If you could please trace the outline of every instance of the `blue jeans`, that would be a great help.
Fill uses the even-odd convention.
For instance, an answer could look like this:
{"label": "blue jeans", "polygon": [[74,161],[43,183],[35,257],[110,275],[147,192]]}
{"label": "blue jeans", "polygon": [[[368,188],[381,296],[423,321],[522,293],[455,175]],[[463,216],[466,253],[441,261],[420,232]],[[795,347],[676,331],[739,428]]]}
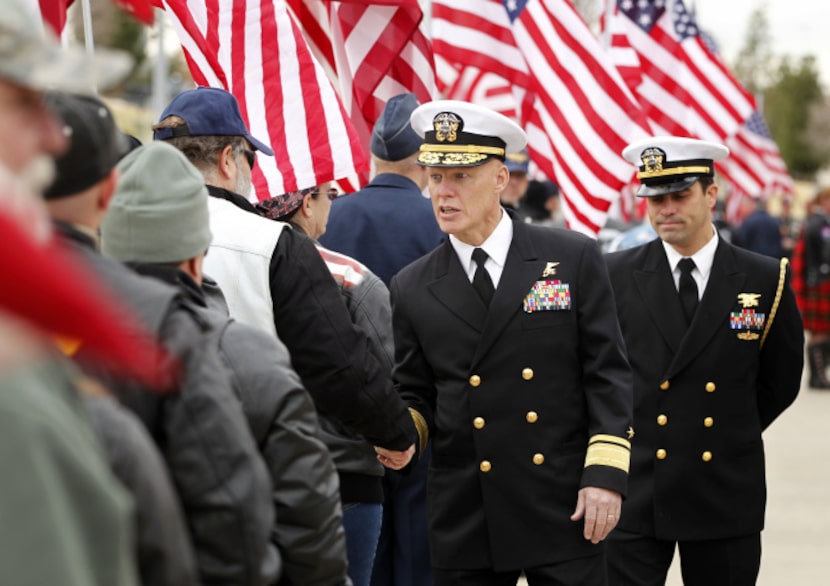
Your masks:
{"label": "blue jeans", "polygon": [[343,525],[345,530],[348,564],[348,574],[354,586],[369,586],[372,573],[372,569],[381,528],[383,504],[377,503],[343,503]]}

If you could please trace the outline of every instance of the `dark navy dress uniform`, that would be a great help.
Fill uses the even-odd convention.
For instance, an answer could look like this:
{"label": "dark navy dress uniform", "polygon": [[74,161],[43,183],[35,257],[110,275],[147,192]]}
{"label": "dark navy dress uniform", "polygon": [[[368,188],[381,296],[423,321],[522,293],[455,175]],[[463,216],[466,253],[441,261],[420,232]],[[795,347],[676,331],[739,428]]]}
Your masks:
{"label": "dark navy dress uniform", "polygon": [[[450,242],[402,270],[393,280],[391,288],[397,364],[395,374],[403,395],[422,418],[421,434],[427,429],[433,449],[428,490],[432,566],[445,569],[492,568],[499,571],[532,567],[601,554],[605,545],[593,545],[582,536],[582,522],[570,521],[581,486],[596,486],[626,493],[631,405],[631,381],[603,262],[595,242],[579,234],[529,225],[514,219],[512,241],[501,278],[488,312],[475,291]],[[562,302],[536,311],[532,307],[544,287],[561,292]]]}
{"label": "dark navy dress uniform", "polygon": [[[634,424],[637,434],[633,442],[629,490],[617,528],[608,541],[610,586],[663,584],[677,543],[686,586],[754,585],[760,562],[760,533],[764,525],[766,490],[762,432],[797,398],[803,365],[803,329],[791,286],[787,261],[770,258],[736,247],[720,239],[713,230],[716,246],[708,279],[691,322],[687,325],[664,243],[660,240],[606,256],[619,318],[634,376]],[[684,188],[667,176],[666,193],[681,192],[701,177],[692,175]],[[687,170],[701,162],[678,161],[678,167]],[[671,168],[662,160],[662,173]],[[657,195],[660,186],[650,184]]]}

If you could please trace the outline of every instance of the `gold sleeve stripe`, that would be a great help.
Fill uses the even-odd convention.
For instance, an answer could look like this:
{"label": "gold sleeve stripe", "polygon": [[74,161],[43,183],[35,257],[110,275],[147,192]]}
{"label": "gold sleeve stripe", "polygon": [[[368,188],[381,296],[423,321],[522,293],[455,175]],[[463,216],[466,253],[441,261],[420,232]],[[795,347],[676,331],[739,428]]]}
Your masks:
{"label": "gold sleeve stripe", "polygon": [[762,348],[764,344],[771,326],[775,318],[780,302],[782,296],[786,278],[786,268],[789,261],[786,257],[780,259],[780,265],[779,280],[775,298],[771,310],[769,318],[767,321],[760,344],[760,348]]}
{"label": "gold sleeve stripe", "polygon": [[626,473],[629,473],[630,457],[630,450],[620,445],[601,442],[589,444],[585,460],[585,467],[596,465],[606,466],[620,469]]}
{"label": "gold sleeve stripe", "polygon": [[631,445],[627,439],[615,436],[603,434],[599,434],[591,437],[589,441],[589,446],[599,442],[606,443],[614,444],[622,447],[630,451]]}
{"label": "gold sleeve stripe", "polygon": [[429,433],[427,424],[423,416],[416,410],[410,407],[408,409],[414,423],[419,436],[419,454],[421,454],[425,451],[429,438]]}

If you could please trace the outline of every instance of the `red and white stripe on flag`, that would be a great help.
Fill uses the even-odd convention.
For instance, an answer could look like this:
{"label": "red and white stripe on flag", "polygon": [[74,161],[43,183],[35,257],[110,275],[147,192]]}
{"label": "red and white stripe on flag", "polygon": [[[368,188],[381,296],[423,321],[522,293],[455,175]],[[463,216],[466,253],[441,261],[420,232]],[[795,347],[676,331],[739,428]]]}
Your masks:
{"label": "red and white stripe on flag", "polygon": [[792,195],[794,187],[792,179],[776,145],[760,113],[754,112],[747,123],[743,125],[735,136],[728,139],[726,143],[730,150],[730,157],[717,163],[718,170],[732,185],[732,190],[755,199],[768,197],[773,194]]}
{"label": "red and white stripe on flag", "polygon": [[484,71],[496,73],[512,82],[521,123],[528,134],[530,156],[543,173],[559,185],[563,201],[563,213],[570,228],[595,236],[604,224],[611,204],[631,178],[635,169],[621,157],[623,147],[648,135],[648,126],[639,106],[596,39],[571,3],[566,0],[495,0],[473,3],[463,0],[433,0],[433,36],[435,54],[463,71],[463,66],[471,63]]}
{"label": "red and white stripe on flag", "polygon": [[258,155],[253,179],[256,197],[260,200],[368,171],[368,159],[359,138],[322,66],[316,61],[283,0],[162,0],[182,44],[191,73],[198,84],[226,89],[237,98],[243,116],[252,134],[270,145],[276,153],[274,157]]}
{"label": "red and white stripe on flag", "polygon": [[[721,142],[734,135],[755,109],[754,99],[731,74],[718,56],[705,42],[693,18],[681,0],[673,0],[673,10],[668,9],[666,0],[617,0],[610,27],[612,49],[609,53],[642,106],[655,133],[694,137]],[[633,70],[639,66],[639,75]]]}
{"label": "red and white stripe on flag", "polygon": [[439,92],[449,98],[471,102],[491,109],[509,118],[519,120],[519,113],[517,103],[517,97],[513,92],[513,87],[510,82],[497,74],[483,71],[475,67],[454,66],[436,54],[436,74]]}
{"label": "red and white stripe on flag", "polygon": [[367,149],[371,130],[389,98],[404,93],[414,93],[421,103],[432,100],[435,94],[435,79],[432,48],[424,30],[423,13],[418,0],[345,0],[338,2],[327,0],[288,0],[289,7],[295,13],[311,47],[340,93],[341,98]]}

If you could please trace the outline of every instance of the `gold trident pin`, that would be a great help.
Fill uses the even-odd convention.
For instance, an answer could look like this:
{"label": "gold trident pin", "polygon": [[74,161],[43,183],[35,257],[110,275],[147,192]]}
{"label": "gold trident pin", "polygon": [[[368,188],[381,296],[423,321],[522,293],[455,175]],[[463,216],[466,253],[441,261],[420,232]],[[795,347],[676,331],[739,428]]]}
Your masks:
{"label": "gold trident pin", "polygon": [[556,275],[556,267],[561,263],[557,262],[547,262],[544,270],[542,274],[542,277],[552,276]]}
{"label": "gold trident pin", "polygon": [[744,308],[755,307],[759,305],[758,301],[762,294],[752,293],[739,293],[737,296],[738,301]]}

